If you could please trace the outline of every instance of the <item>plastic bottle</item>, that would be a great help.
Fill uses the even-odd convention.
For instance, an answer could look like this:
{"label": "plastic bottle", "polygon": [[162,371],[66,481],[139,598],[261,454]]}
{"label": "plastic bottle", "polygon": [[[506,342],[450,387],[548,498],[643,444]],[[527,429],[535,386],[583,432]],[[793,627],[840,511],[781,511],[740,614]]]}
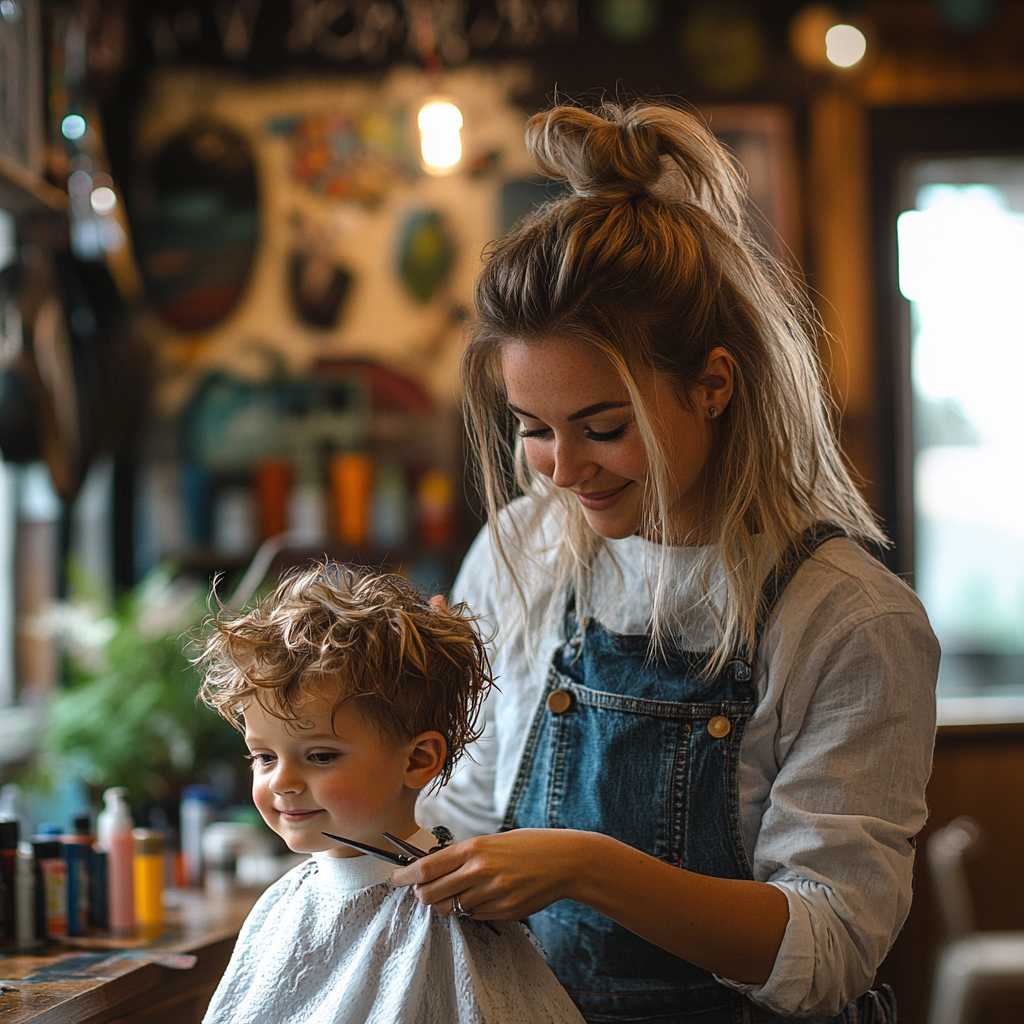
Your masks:
{"label": "plastic bottle", "polygon": [[16,865],[17,874],[16,893],[16,937],[18,950],[32,951],[43,943],[43,936],[38,932],[35,909],[36,889],[33,848],[30,841],[22,840],[19,844]]}
{"label": "plastic bottle", "polygon": [[164,833],[157,829],[135,828],[132,833],[135,846],[134,867],[135,915],[136,924],[143,935],[152,937],[160,933],[163,923],[163,910],[162,899],[164,876],[164,865],[163,861]]}
{"label": "plastic bottle", "polygon": [[117,936],[131,936],[135,929],[134,894],[134,840],[132,835],[133,823],[129,806],[126,800],[127,790],[122,787],[112,787],[103,792],[105,806],[97,818],[98,846],[107,853],[108,880],[108,914],[110,930]]}
{"label": "plastic bottle", "polygon": [[89,872],[91,849],[95,838],[91,833],[91,825],[88,816],[75,817],[71,832],[61,836],[62,853],[67,865],[68,923],[68,935],[73,936],[81,936],[85,934],[89,923]]}
{"label": "plastic bottle", "polygon": [[17,935],[16,931],[17,885],[17,856],[19,825],[17,821],[0,821],[0,947],[9,948],[15,946]]}
{"label": "plastic bottle", "polygon": [[36,896],[37,932],[46,939],[66,938],[68,931],[67,898],[67,865],[62,856],[61,844],[59,840],[43,833],[33,841]]}
{"label": "plastic bottle", "polygon": [[187,885],[195,886],[203,884],[202,838],[204,829],[214,820],[216,809],[216,795],[212,786],[200,784],[184,787],[180,809],[180,835],[183,858],[184,880]]}

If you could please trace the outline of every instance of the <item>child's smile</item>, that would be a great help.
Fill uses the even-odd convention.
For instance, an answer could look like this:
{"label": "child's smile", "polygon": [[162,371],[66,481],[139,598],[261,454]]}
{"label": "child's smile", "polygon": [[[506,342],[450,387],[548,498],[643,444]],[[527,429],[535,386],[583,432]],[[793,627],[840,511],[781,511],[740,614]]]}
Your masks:
{"label": "child's smile", "polygon": [[246,741],[252,756],[254,802],[269,826],[283,838],[292,851],[306,853],[328,851],[334,856],[345,857],[358,855],[321,835],[326,831],[380,846],[380,832],[387,830],[404,837],[416,830],[413,809],[418,789],[409,786],[410,755],[416,743],[399,743],[384,736],[376,725],[367,721],[352,704],[344,705],[331,722],[331,700],[312,699],[303,705],[298,722],[284,721],[268,713],[255,701],[243,711]]}

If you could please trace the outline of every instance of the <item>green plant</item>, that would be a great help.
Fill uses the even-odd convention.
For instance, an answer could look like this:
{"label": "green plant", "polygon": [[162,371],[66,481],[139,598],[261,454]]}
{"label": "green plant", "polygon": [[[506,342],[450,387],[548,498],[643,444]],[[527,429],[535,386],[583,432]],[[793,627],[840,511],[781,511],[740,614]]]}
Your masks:
{"label": "green plant", "polygon": [[110,785],[127,785],[135,802],[162,801],[174,796],[186,782],[220,772],[224,764],[238,763],[244,745],[236,731],[225,721],[196,700],[200,679],[188,656],[189,635],[200,625],[206,610],[204,589],[161,567],[120,598],[114,610],[106,612],[78,577],[73,600],[54,609],[53,618],[57,633],[64,639],[68,680],[51,701],[43,747],[43,773],[72,772],[95,793]]}

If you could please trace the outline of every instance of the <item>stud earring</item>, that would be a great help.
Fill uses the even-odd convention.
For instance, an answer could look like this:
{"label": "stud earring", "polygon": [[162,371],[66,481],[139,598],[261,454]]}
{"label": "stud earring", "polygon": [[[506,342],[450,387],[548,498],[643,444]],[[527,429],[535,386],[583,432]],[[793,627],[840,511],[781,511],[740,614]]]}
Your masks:
{"label": "stud earring", "polygon": [[709,407],[708,412],[709,418],[713,419],[717,417],[718,411],[716,407],[712,406],[713,407]]}

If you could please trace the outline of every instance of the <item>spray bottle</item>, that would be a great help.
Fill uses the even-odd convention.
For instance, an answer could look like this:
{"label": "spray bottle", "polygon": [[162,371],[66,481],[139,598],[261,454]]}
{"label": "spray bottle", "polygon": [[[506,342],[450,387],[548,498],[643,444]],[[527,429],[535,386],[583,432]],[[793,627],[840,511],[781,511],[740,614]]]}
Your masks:
{"label": "spray bottle", "polygon": [[107,853],[109,926],[113,934],[121,936],[131,936],[135,929],[134,896],[134,841],[132,833],[133,823],[129,806],[126,800],[127,790],[123,787],[113,787],[106,790],[103,795],[105,806],[97,818],[97,846]]}

